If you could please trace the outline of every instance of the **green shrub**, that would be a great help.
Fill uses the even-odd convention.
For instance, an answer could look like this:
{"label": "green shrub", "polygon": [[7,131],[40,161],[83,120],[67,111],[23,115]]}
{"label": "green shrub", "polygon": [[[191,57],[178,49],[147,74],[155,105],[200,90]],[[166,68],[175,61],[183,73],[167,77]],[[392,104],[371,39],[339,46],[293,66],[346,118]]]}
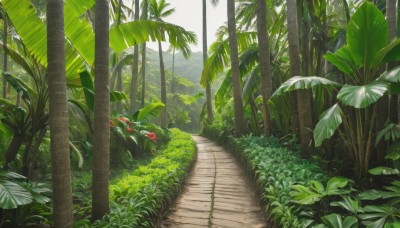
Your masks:
{"label": "green shrub", "polygon": [[176,129],[171,129],[171,140],[164,151],[162,152],[147,165],[136,169],[133,173],[125,175],[116,181],[110,186],[111,208],[111,212],[101,221],[95,223],[94,227],[154,227],[157,216],[161,211],[165,210],[170,202],[175,196],[178,190],[186,177],[188,171],[195,159],[196,150],[196,146],[190,135],[182,132]]}
{"label": "green shrub", "polygon": [[262,196],[266,203],[266,212],[273,215],[275,221],[279,223],[282,227],[301,227],[299,216],[300,213],[305,210],[305,206],[294,203],[290,194],[291,190],[290,186],[297,184],[307,185],[310,180],[316,180],[323,181],[327,179],[327,175],[323,172],[317,163],[312,161],[301,159],[299,152],[294,152],[286,147],[282,146],[278,140],[274,138],[268,138],[251,136],[247,136],[237,139],[233,139],[234,146],[240,153],[241,159],[256,173],[257,182],[261,187]]}

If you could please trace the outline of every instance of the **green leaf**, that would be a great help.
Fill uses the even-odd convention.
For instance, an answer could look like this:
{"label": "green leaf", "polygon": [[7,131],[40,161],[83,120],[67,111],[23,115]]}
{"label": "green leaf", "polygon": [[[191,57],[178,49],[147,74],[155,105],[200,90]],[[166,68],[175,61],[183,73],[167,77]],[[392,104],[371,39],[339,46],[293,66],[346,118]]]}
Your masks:
{"label": "green leaf", "polygon": [[351,18],[347,26],[346,33],[347,43],[357,65],[360,65],[368,68],[372,68],[373,62],[379,51],[387,45],[388,41],[388,24],[382,12],[372,3],[366,1],[358,9]]}
{"label": "green leaf", "polygon": [[400,66],[398,66],[388,70],[390,71],[385,71],[385,72],[381,74],[380,78],[381,80],[385,80],[391,82],[399,83],[400,81]]}
{"label": "green leaf", "polygon": [[381,81],[375,81],[367,85],[359,86],[348,85],[344,85],[340,91],[337,97],[340,101],[347,105],[352,106],[356,108],[367,108],[370,104],[374,103],[385,94],[386,91],[388,91],[389,85],[387,82]]}
{"label": "green leaf", "polygon": [[4,180],[0,180],[0,208],[5,209],[12,209],[16,208],[21,205],[25,205],[31,203],[32,201],[32,197],[30,193],[19,185],[13,182],[6,180],[2,179]]}
{"label": "green leaf", "polygon": [[304,186],[300,185],[293,185],[289,187],[294,191],[289,192],[291,193],[290,194],[293,198],[295,203],[306,205],[311,205],[319,201],[320,201],[323,196],[322,194],[316,193],[312,191],[308,188]]}
{"label": "green leaf", "polygon": [[359,211],[360,213],[360,208],[359,201],[355,199],[353,199],[349,196],[342,196],[342,201],[334,202],[330,203],[330,206],[339,206],[343,208],[349,212],[353,214],[358,214]]}
{"label": "green leaf", "polygon": [[84,92],[86,103],[90,110],[93,111],[94,107],[94,87],[93,80],[91,77],[90,73],[88,71],[84,71],[80,73],[80,80],[82,85],[84,89]]}
{"label": "green leaf", "polygon": [[139,110],[137,114],[135,121],[143,121],[147,120],[152,117],[156,117],[160,115],[161,112],[165,105],[163,103],[159,102],[155,103],[152,103]]}
{"label": "green leaf", "polygon": [[78,162],[78,167],[81,168],[82,168],[84,160],[84,159],[79,149],[70,141],[69,143],[71,151],[75,156]]}
{"label": "green leaf", "polygon": [[328,182],[326,188],[326,195],[336,195],[341,193],[337,190],[340,188],[344,188],[351,180],[347,178],[341,177],[332,177]]}
{"label": "green leaf", "polygon": [[357,66],[355,62],[351,52],[348,46],[346,45],[339,49],[334,53],[329,52],[323,56],[327,60],[341,71],[348,75],[350,75],[360,66]]}
{"label": "green leaf", "polygon": [[110,101],[111,103],[120,101],[128,99],[128,97],[125,93],[117,91],[112,91],[114,92],[110,92]]}
{"label": "green leaf", "polygon": [[321,218],[325,225],[326,225],[330,228],[357,228],[358,226],[358,219],[352,216],[347,216],[343,221],[341,216],[337,214],[330,214]]}
{"label": "green leaf", "polygon": [[336,88],[340,87],[340,84],[321,77],[315,76],[302,77],[300,76],[295,76],[285,82],[276,90],[272,96],[272,97],[282,95],[285,93],[301,89],[309,89],[313,88],[317,86],[321,86],[329,91],[331,91]]}
{"label": "green leaf", "polygon": [[313,131],[315,146],[318,147],[321,145],[324,140],[330,138],[334,134],[336,130],[342,122],[342,114],[343,112],[338,104],[336,104],[333,106],[321,115],[320,119],[315,128]]}
{"label": "green leaf", "polygon": [[31,97],[37,97],[37,93],[23,81],[21,79],[17,78],[6,72],[2,74],[4,75],[3,76],[7,81],[17,92],[17,93],[21,94],[22,98],[26,101],[30,103],[32,102]]}
{"label": "green leaf", "polygon": [[381,166],[383,167],[377,167],[369,170],[368,172],[373,175],[391,175],[400,174],[400,171],[397,169],[392,168],[388,167],[385,167]]}
{"label": "green leaf", "polygon": [[197,39],[194,33],[188,31],[181,27],[171,24],[165,22],[155,21],[138,21],[134,21],[121,24],[110,29],[110,44],[112,49],[117,53],[122,51],[137,44],[141,44],[150,40],[153,41],[165,41],[168,35],[168,40],[171,45],[182,51],[182,53],[185,57],[190,55],[190,51],[189,44],[193,44],[197,42]]}

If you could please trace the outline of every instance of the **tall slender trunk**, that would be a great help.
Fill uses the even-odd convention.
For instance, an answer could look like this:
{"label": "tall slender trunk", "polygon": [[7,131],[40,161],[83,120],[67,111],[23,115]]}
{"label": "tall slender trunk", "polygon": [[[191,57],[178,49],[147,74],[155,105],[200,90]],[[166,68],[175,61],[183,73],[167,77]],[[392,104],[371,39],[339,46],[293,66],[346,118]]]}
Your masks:
{"label": "tall slender trunk", "polygon": [[171,93],[174,94],[175,94],[175,83],[176,79],[175,74],[175,47],[173,48],[172,61],[172,72],[171,87]]}
{"label": "tall slender trunk", "polygon": [[[142,65],[141,69],[142,79],[142,87],[141,104],[141,108],[143,108],[145,104],[146,88],[146,54],[147,50],[146,47],[146,43],[143,43],[142,46]],[[142,9],[142,17],[140,17],[144,20],[147,20],[148,18],[148,0],[144,0],[143,6]]]}
{"label": "tall slender trunk", "polygon": [[[120,67],[118,67],[117,72],[117,91],[122,92],[122,68]],[[122,106],[122,102],[120,101],[118,101],[116,105],[117,107],[117,111],[118,113],[122,113],[123,110]]]}
{"label": "tall slender trunk", "polygon": [[[5,51],[7,46],[8,32],[8,27],[7,16],[5,12],[3,12],[3,20],[4,24],[3,33],[3,72],[7,72],[8,70],[8,56]],[[3,75],[3,98],[6,99],[7,99],[8,91],[7,85],[7,81]]]}
{"label": "tall slender trunk", "polygon": [[109,212],[109,176],[110,140],[109,116],[110,114],[109,77],[109,64],[108,60],[109,56],[109,8],[107,0],[96,0],[95,7],[95,64],[94,66],[95,78],[94,119],[93,150],[93,164],[92,171],[93,175],[92,192],[92,220],[101,219],[105,214]]}
{"label": "tall slender trunk", "polygon": [[145,104],[146,80],[146,43],[143,43],[142,46],[142,65],[141,69],[142,81],[142,85],[141,104],[141,108],[143,108]]}
{"label": "tall slender trunk", "polygon": [[161,114],[161,127],[167,128],[167,106],[166,87],[166,80],[164,63],[163,58],[162,46],[160,41],[158,42],[159,50],[159,54],[160,68],[160,72],[161,90],[161,102],[164,103],[165,106]]}
{"label": "tall slender trunk", "polygon": [[[313,129],[313,123],[312,100],[312,95],[311,90],[298,90],[298,107],[299,115],[300,135],[301,147],[303,154],[307,153],[310,149],[310,146],[313,138],[311,129]],[[310,26],[307,19],[310,16],[306,15],[302,15],[302,49],[301,53],[302,59],[302,76],[309,76],[311,72],[313,65],[311,58],[312,53],[310,50],[310,31],[311,33]],[[303,2],[303,8],[302,12],[310,13],[309,12],[313,6],[312,1],[308,0]],[[303,9],[306,8],[306,10]]]}
{"label": "tall slender trunk", "polygon": [[235,119],[234,123],[235,127],[235,135],[240,136],[246,133],[246,125],[244,115],[243,105],[242,98],[242,93],[239,68],[238,51],[237,36],[236,32],[235,11],[235,0],[227,0],[228,27],[229,39],[230,54],[231,64],[233,91],[234,105],[234,115]]}
{"label": "tall slender trunk", "polygon": [[[391,42],[397,36],[396,13],[397,8],[396,5],[397,0],[386,0],[386,17],[388,22],[389,34],[389,38]],[[398,123],[398,110],[400,107],[398,106],[399,96],[397,95],[392,95],[390,98],[390,106],[389,104],[390,111],[389,116],[390,114],[390,119],[392,123]],[[388,64],[388,67],[387,65],[388,70],[396,65],[397,64]],[[379,116],[380,114],[376,115]]]}
{"label": "tall slender trunk", "polygon": [[72,191],[71,182],[70,160],[69,139],[69,126],[66,78],[65,56],[64,13],[64,4],[63,0],[47,0],[47,42],[48,78],[49,104],[51,151],[52,178],[53,194],[53,215],[54,227],[58,227],[63,228],[72,227],[74,222],[73,213]]}
{"label": "tall slender trunk", "polygon": [[[287,0],[287,16],[289,47],[290,71],[291,76],[300,75],[300,64],[299,51],[298,34],[297,13],[296,4],[295,6],[296,0]],[[297,99],[297,92],[292,92],[290,95],[291,109],[292,113],[291,118],[291,125],[293,133],[298,133],[299,129],[299,117]]]}
{"label": "tall slender trunk", "polygon": [[257,0],[257,32],[258,40],[259,54],[261,73],[261,81],[262,89],[261,89],[263,101],[263,108],[264,114],[263,118],[264,124],[264,132],[266,136],[270,136],[272,130],[269,111],[268,103],[267,103],[272,94],[272,81],[270,60],[269,41],[268,31],[266,18],[267,12],[267,8],[265,0]]}
{"label": "tall slender trunk", "polygon": [[[132,115],[136,110],[136,102],[138,87],[138,75],[139,55],[139,45],[135,45],[134,48],[134,56],[132,68],[131,90],[130,97],[130,114]],[[135,0],[135,6],[134,19],[135,21],[139,20],[139,0]]]}
{"label": "tall slender trunk", "polygon": [[[203,14],[203,65],[204,65],[208,57],[208,53],[207,34],[207,0],[202,0]],[[208,120],[212,121],[214,118],[212,107],[212,101],[211,86],[208,82],[206,88],[206,98],[207,116]]]}
{"label": "tall slender trunk", "polygon": [[13,137],[6,152],[3,157],[5,164],[6,167],[7,165],[7,164],[15,160],[16,157],[19,149],[21,147],[25,140],[25,135],[14,133]]}

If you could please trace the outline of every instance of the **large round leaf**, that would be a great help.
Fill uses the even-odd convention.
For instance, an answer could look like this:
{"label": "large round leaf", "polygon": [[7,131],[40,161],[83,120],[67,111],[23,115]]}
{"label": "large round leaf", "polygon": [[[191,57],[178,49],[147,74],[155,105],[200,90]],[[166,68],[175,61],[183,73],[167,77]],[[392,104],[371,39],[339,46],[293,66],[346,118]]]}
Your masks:
{"label": "large round leaf", "polygon": [[380,79],[385,80],[390,82],[394,82],[396,83],[400,82],[400,66],[398,66],[388,71],[385,71],[380,77]]}
{"label": "large round leaf", "polygon": [[388,24],[384,16],[376,6],[372,3],[367,1],[361,5],[361,6],[354,14],[351,19],[346,30],[347,42],[355,61],[356,61],[357,65],[362,65],[366,67],[370,67],[378,53],[382,49],[388,44]]}
{"label": "large round leaf", "polygon": [[330,138],[334,134],[336,130],[342,122],[342,111],[339,105],[337,103],[321,115],[320,120],[317,124],[313,132],[315,145],[317,147],[321,145],[324,140]]}
{"label": "large round leaf", "polygon": [[375,81],[367,85],[359,86],[347,85],[343,86],[339,93],[337,97],[340,101],[347,105],[352,106],[356,108],[366,108],[371,104],[375,102],[385,94],[389,87],[389,83],[382,81]]}
{"label": "large round leaf", "polygon": [[285,93],[301,89],[309,89],[313,88],[317,86],[321,86],[326,89],[330,91],[334,88],[340,87],[340,84],[321,77],[315,76],[302,77],[300,76],[295,76],[283,83],[275,92],[272,96],[272,97],[282,95]]}
{"label": "large round leaf", "polygon": [[28,204],[32,202],[32,197],[30,193],[28,191],[17,184],[13,182],[6,180],[0,180],[0,208],[5,209],[12,209],[16,208],[20,205],[24,205]]}

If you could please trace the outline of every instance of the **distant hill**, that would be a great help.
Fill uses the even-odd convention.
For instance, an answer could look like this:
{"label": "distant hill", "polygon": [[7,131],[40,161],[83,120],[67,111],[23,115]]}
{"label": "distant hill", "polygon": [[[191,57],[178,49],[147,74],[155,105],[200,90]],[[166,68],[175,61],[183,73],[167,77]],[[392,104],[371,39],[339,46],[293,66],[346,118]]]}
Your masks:
{"label": "distant hill", "polygon": [[[193,52],[189,59],[185,59],[181,53],[175,53],[175,74],[180,76],[186,78],[195,84],[196,88],[200,87],[199,83],[203,66],[202,52]],[[153,49],[147,48],[147,57],[149,62],[151,62],[153,69],[159,69],[159,58],[158,51],[154,51]],[[172,67],[173,57],[171,52],[163,52],[164,63],[167,71],[172,71]]]}

